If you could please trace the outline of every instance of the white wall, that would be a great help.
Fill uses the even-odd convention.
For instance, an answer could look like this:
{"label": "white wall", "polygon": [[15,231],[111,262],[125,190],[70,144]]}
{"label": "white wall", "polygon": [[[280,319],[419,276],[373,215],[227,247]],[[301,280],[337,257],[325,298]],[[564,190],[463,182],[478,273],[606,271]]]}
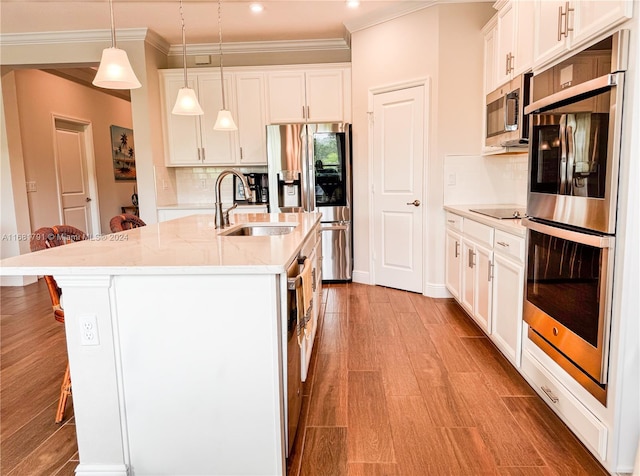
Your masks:
{"label": "white wall", "polygon": [[482,120],[483,35],[480,30],[495,12],[489,3],[434,5],[433,6],[376,26],[352,34],[352,87],[354,167],[354,241],[359,244],[354,250],[354,279],[369,283],[370,269],[369,229],[370,225],[368,125],[367,105],[368,93],[370,89],[427,77],[431,79],[429,128],[428,135],[426,198],[425,214],[430,232],[425,238],[426,276],[425,292],[435,294],[444,289],[444,264],[442,251],[444,247],[443,164],[446,155],[480,155]]}

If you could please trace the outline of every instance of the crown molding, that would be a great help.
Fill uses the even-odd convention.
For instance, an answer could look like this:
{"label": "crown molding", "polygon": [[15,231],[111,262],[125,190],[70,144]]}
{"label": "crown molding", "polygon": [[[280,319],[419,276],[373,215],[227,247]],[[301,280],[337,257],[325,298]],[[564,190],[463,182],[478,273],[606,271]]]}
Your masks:
{"label": "crown molding", "polygon": [[384,23],[389,21],[443,2],[438,0],[424,0],[426,1],[400,2],[390,7],[361,17],[344,23],[344,25],[350,34]]}
{"label": "crown molding", "polygon": [[[311,40],[298,40],[292,41],[286,40],[270,41],[248,42],[223,42],[222,47],[223,54],[274,53],[278,53],[300,51],[306,51],[349,50],[349,44],[345,38],[337,38],[335,39]],[[218,43],[207,43],[205,44],[195,44],[187,45],[187,55],[214,55],[219,54],[220,48]],[[168,52],[169,56],[182,56],[182,44],[178,45],[171,45]]]}
{"label": "crown molding", "polygon": [[[66,31],[7,34],[0,34],[0,43],[4,46],[39,45],[70,43],[111,42],[111,30],[106,29],[104,30],[82,30]],[[118,41],[144,41],[148,43],[161,51],[168,53],[170,46],[163,38],[152,30],[145,28],[138,28],[134,29],[116,29],[116,36]]]}

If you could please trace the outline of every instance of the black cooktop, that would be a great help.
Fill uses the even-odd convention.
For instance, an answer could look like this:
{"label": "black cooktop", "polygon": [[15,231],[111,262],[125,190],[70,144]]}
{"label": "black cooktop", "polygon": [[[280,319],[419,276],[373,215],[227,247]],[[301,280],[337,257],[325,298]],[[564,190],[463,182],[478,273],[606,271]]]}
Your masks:
{"label": "black cooktop", "polygon": [[511,207],[500,207],[498,208],[488,208],[470,209],[470,211],[492,217],[498,219],[516,219],[525,217],[526,213],[525,208]]}

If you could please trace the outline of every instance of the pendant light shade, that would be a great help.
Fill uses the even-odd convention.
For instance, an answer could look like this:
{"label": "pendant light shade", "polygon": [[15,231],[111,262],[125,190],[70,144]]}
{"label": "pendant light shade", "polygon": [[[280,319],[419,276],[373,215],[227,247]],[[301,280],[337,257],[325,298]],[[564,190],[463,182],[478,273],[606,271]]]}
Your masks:
{"label": "pendant light shade", "polygon": [[238,129],[234,121],[230,111],[225,109],[221,109],[218,113],[217,119],[214,126],[214,130],[223,131],[234,131]]}
{"label": "pendant light shade", "polygon": [[108,89],[133,89],[140,88],[141,84],[137,78],[131,66],[126,51],[116,48],[116,42],[115,29],[112,0],[109,0],[111,25],[111,37],[112,43],[111,47],[103,50],[100,64],[96,75],[92,83],[95,86]]}
{"label": "pendant light shade", "polygon": [[220,66],[221,82],[222,104],[222,109],[219,111],[216,122],[214,125],[214,130],[223,131],[233,131],[238,130],[230,111],[226,107],[224,84],[223,64],[222,41],[221,10],[221,0],[218,0],[218,16],[219,38]]}
{"label": "pendant light shade", "polygon": [[177,115],[203,115],[204,113],[198,101],[195,91],[188,87],[187,67],[185,27],[183,9],[183,2],[180,0],[180,12],[182,28],[183,65],[184,77],[184,87],[179,90],[172,114]]}
{"label": "pendant light shade", "polygon": [[109,89],[133,89],[140,88],[141,84],[138,80],[129,62],[126,51],[113,47],[103,49],[100,65],[92,84],[98,87]]}
{"label": "pendant light shade", "polygon": [[194,90],[188,87],[184,87],[179,90],[174,108],[172,110],[172,114],[179,115],[203,115],[204,113],[198,101]]}

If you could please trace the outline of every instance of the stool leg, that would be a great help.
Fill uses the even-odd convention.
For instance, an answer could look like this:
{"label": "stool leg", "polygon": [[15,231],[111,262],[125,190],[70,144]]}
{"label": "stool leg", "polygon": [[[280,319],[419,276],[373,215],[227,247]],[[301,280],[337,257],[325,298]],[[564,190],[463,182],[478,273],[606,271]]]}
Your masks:
{"label": "stool leg", "polygon": [[71,385],[69,365],[67,362],[65,373],[61,387],[61,390],[58,407],[55,420],[55,423],[59,423],[63,421],[67,399],[71,394]]}

